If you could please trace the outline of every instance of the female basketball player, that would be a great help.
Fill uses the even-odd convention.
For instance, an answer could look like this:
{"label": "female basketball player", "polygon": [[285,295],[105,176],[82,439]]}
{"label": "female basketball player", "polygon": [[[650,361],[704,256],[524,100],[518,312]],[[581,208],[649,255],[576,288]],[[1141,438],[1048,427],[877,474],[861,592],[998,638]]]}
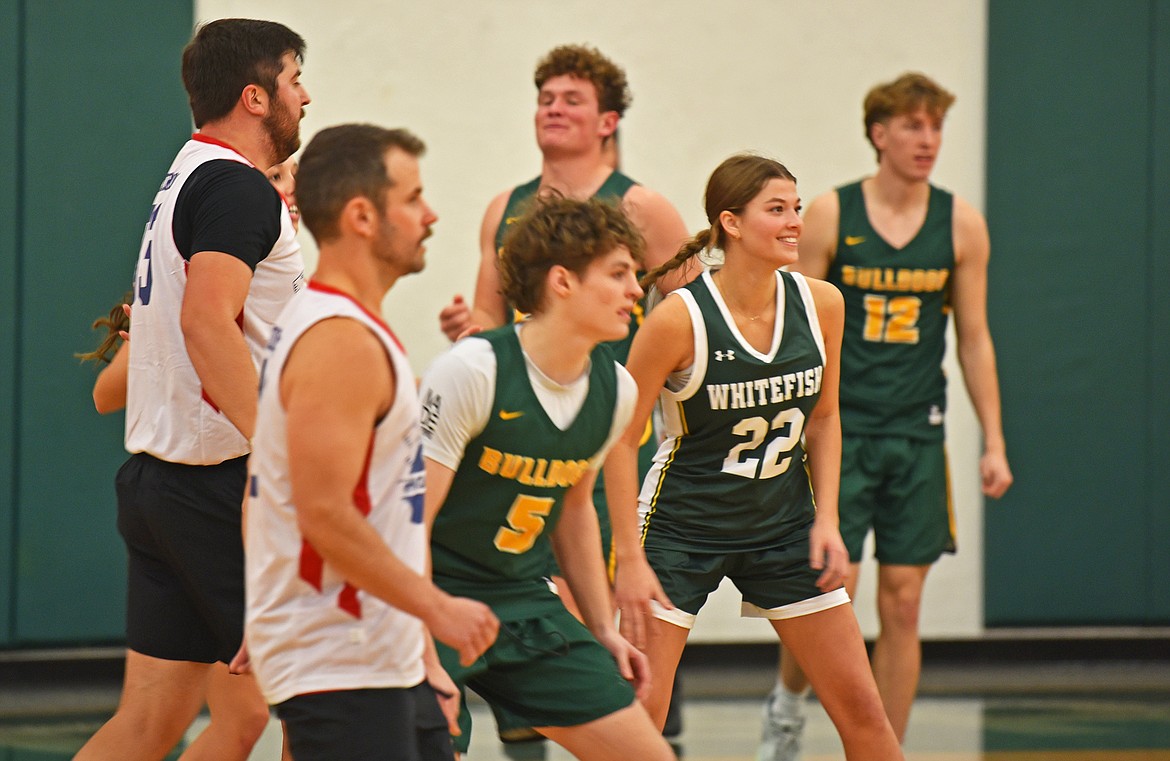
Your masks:
{"label": "female basketball player", "polygon": [[[766,617],[806,671],[841,736],[848,759],[902,759],[901,751],[885,714],[868,665],[864,643],[842,582],[848,561],[838,529],[837,502],[841,444],[837,392],[844,302],[834,286],[778,270],[796,261],[802,221],[794,176],[778,162],[752,155],[737,155],[721,163],[708,182],[705,204],[710,228],[699,232],[663,269],[678,267],[705,249],[722,249],[723,263],[665,299],[647,318],[633,343],[627,367],[639,386],[639,400],[631,425],[607,462],[607,470],[619,467],[623,504],[639,499],[640,535],[646,555],[674,608],[651,602],[646,635],[653,681],[646,708],[662,727],[674,674],[696,613],[725,576],[742,592],[744,616]],[[667,435],[636,499],[634,458],[640,430],[660,396]],[[623,627],[643,621],[639,611],[623,611]],[[615,527],[626,541],[633,526]]]}

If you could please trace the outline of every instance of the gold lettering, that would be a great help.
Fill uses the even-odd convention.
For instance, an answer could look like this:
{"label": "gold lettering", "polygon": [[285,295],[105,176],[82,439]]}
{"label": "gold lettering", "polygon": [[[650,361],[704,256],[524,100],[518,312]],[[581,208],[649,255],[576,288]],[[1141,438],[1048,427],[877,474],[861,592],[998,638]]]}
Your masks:
{"label": "gold lettering", "polygon": [[516,478],[517,482],[523,485],[532,485],[532,473],[535,462],[532,457],[522,457],[522,471]]}
{"label": "gold lettering", "polygon": [[499,470],[499,475],[504,478],[511,479],[516,479],[523,462],[523,458],[517,455],[509,453],[505,453],[503,463]]}
{"label": "gold lettering", "polygon": [[565,465],[564,461],[558,460],[552,460],[549,466],[547,478],[547,485],[551,487],[563,487],[567,485],[564,481],[564,477]]}
{"label": "gold lettering", "polygon": [[548,465],[548,461],[542,458],[536,460],[536,470],[531,480],[532,485],[539,487],[545,487],[550,484],[545,480],[545,476]]}
{"label": "gold lettering", "polygon": [[495,475],[499,470],[502,457],[502,453],[498,450],[493,449],[489,447],[484,447],[479,463],[479,467],[490,475]]}
{"label": "gold lettering", "polygon": [[577,483],[589,467],[589,460],[567,460],[535,458],[508,453],[485,447],[479,463],[480,468],[489,474],[516,481],[521,484],[538,488],[568,488]]}

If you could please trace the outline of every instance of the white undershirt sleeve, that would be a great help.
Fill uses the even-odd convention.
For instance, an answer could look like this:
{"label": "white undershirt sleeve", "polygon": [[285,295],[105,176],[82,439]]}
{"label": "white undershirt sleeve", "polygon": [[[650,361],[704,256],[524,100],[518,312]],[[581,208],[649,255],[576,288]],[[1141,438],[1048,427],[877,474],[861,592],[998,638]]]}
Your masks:
{"label": "white undershirt sleeve", "polygon": [[469,441],[483,431],[489,419],[494,398],[496,374],[496,357],[488,341],[469,336],[435,359],[424,374],[420,388],[422,408],[423,450],[424,456],[453,470],[458,469]]}
{"label": "white undershirt sleeve", "polygon": [[621,365],[615,362],[617,373],[617,396],[614,410],[612,426],[610,433],[601,449],[590,461],[591,470],[600,468],[612,447],[624,433],[629,425],[636,405],[638,392],[637,384],[627,370]]}

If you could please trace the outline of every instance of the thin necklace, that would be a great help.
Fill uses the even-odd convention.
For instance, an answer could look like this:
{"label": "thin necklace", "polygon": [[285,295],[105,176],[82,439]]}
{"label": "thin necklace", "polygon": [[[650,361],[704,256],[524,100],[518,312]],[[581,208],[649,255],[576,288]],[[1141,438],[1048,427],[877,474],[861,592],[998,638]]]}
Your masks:
{"label": "thin necklace", "polygon": [[[732,305],[724,295],[723,299],[728,308],[735,313],[751,322],[759,320],[762,316],[763,312],[758,313],[753,316],[748,315],[747,313]],[[714,281],[715,276],[721,274],[717,272],[711,277]],[[723,277],[719,276],[719,282],[723,281]],[[722,289],[719,290],[722,296]]]}

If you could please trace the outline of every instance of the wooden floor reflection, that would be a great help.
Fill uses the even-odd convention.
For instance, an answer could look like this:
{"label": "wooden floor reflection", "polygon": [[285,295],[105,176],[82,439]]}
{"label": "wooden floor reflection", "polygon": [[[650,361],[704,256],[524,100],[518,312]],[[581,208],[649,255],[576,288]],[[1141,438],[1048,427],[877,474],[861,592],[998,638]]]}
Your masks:
{"label": "wooden floor reflection", "polygon": [[[1071,696],[924,697],[916,703],[905,747],[907,761],[1170,761],[1170,695],[1137,696],[1107,695],[1097,698]],[[684,705],[684,732],[675,742],[681,758],[691,761],[752,761],[760,732],[759,699],[689,698]],[[66,761],[100,723],[100,719],[26,717],[0,721],[0,761]],[[568,761],[572,756],[548,742],[505,747],[498,742],[489,710],[481,703],[472,703],[475,725],[468,761]],[[840,761],[844,756],[833,726],[816,703],[811,702],[806,733],[804,761]],[[280,755],[280,732],[274,721],[249,761],[276,761]],[[206,722],[201,719],[188,735],[192,738]]]}
{"label": "wooden floor reflection", "polygon": [[[1170,697],[1088,699],[1049,697],[922,698],[916,704],[905,746],[907,761],[1170,761]],[[675,742],[681,758],[693,761],[742,761],[754,759],[760,729],[759,700],[704,699],[687,701],[684,708],[684,732]],[[479,725],[468,758],[472,761],[536,760],[561,761],[573,758],[559,748],[505,750],[494,737],[491,716],[479,706],[473,713]],[[831,723],[816,703],[810,704],[803,761],[838,761],[845,757]]]}

